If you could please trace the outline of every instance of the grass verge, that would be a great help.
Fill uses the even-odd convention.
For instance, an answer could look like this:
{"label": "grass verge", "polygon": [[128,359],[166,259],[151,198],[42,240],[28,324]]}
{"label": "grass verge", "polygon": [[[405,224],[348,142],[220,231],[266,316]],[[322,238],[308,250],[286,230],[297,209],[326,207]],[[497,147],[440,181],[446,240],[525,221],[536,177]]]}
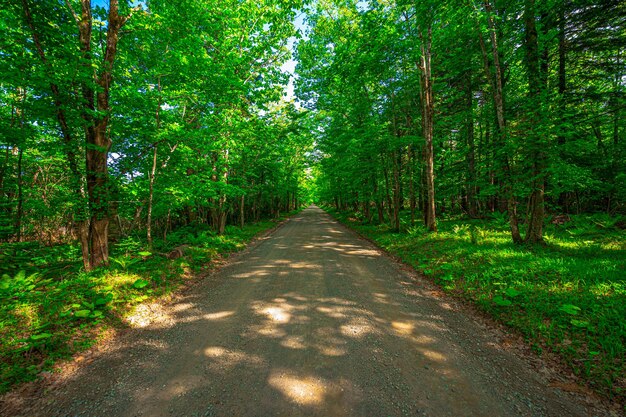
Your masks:
{"label": "grass verge", "polygon": [[626,402],[626,234],[619,227],[618,219],[602,216],[572,216],[572,220],[563,225],[548,224],[545,231],[546,246],[524,246],[511,243],[505,219],[476,220],[454,219],[438,221],[439,234],[428,233],[422,226],[405,227],[403,232],[393,233],[387,225],[365,224],[352,213],[341,213],[327,209],[335,217],[415,268],[449,293],[472,302],[495,318],[519,331],[539,355],[545,349],[558,353],[577,375],[581,376],[591,388],[621,403]]}
{"label": "grass verge", "polygon": [[[37,379],[43,371],[51,371],[56,362],[92,346],[107,329],[129,327],[124,318],[133,312],[137,305],[167,296],[211,268],[211,260],[243,249],[252,238],[276,226],[277,220],[248,225],[243,228],[228,226],[225,235],[218,236],[202,224],[184,227],[170,234],[167,241],[155,241],[152,250],[148,250],[144,239],[136,237],[125,238],[111,247],[110,266],[87,273],[81,270],[79,247],[67,245],[48,247],[32,242],[0,245],[0,361],[0,394],[5,393],[18,384]],[[180,257],[170,260],[166,255],[175,250]],[[289,213],[279,221],[293,214]]]}

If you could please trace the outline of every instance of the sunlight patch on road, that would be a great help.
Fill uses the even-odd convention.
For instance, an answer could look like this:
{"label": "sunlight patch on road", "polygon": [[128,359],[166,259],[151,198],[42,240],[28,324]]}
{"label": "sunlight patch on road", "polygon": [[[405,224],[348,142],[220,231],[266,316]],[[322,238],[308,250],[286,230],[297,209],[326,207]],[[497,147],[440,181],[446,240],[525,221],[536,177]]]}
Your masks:
{"label": "sunlight patch on road", "polygon": [[370,333],[373,333],[373,329],[372,326],[366,323],[354,322],[340,326],[340,332],[345,336],[353,338],[361,338]]}
{"label": "sunlight patch on road", "polygon": [[344,348],[337,346],[317,346],[318,351],[322,354],[326,356],[331,356],[335,357],[339,356],[343,356],[347,354],[347,352]]}
{"label": "sunlight patch on road", "polygon": [[206,348],[204,352],[206,356],[211,357],[219,357],[224,355],[228,353],[228,352],[225,348],[221,347],[213,346],[215,347],[210,347]]}
{"label": "sunlight patch on road", "polygon": [[344,309],[340,307],[327,307],[321,306],[316,308],[316,310],[328,316],[328,317],[337,318],[345,318],[346,316],[347,315],[343,313]]}
{"label": "sunlight patch on road", "polygon": [[212,313],[203,315],[205,316],[202,317],[207,320],[219,320],[228,317],[232,316],[234,313],[234,311],[222,311],[220,312]]}
{"label": "sunlight patch on road", "polygon": [[415,336],[411,339],[415,342],[419,344],[430,344],[435,343],[436,340],[432,337],[424,335],[417,335],[419,336]]}
{"label": "sunlight patch on road", "polygon": [[247,279],[255,277],[262,277],[270,275],[268,271],[256,269],[250,272],[239,274],[232,275],[232,278]]}
{"label": "sunlight patch on road", "polygon": [[244,364],[257,367],[265,365],[265,361],[261,356],[245,353],[245,352],[228,349],[220,346],[209,346],[203,350],[203,354],[212,361],[206,366],[214,371],[225,371],[239,364]]}
{"label": "sunlight patch on road", "polygon": [[326,390],[324,381],[318,378],[312,377],[302,377],[281,373],[273,373],[268,380],[269,384],[283,394],[288,400],[297,404],[311,406],[321,404],[325,396]]}
{"label": "sunlight patch on road", "polygon": [[424,349],[420,349],[420,352],[429,359],[433,361],[440,362],[444,362],[448,359],[442,354],[438,352],[431,350]]}
{"label": "sunlight patch on road", "polygon": [[289,265],[289,268],[298,269],[313,269],[317,267],[317,266],[311,263],[305,262],[294,262]]}
{"label": "sunlight patch on road", "polygon": [[304,349],[307,347],[306,346],[303,341],[303,337],[301,336],[287,336],[279,343],[283,346],[292,349]]}
{"label": "sunlight patch on road", "polygon": [[283,308],[279,307],[268,307],[263,310],[263,313],[269,317],[273,321],[279,323],[288,323],[292,315]]}
{"label": "sunlight patch on road", "polygon": [[415,327],[414,323],[409,322],[393,321],[391,325],[395,332],[400,334],[403,335],[408,335],[412,334]]}

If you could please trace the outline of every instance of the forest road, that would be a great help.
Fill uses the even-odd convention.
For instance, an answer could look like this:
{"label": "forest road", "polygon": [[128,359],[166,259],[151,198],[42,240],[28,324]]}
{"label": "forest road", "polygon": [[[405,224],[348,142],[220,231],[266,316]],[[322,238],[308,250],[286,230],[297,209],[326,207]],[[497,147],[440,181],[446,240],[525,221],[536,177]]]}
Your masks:
{"label": "forest road", "polygon": [[67,381],[49,392],[23,415],[60,416],[460,416],[581,416],[598,414],[572,395],[553,388],[523,360],[501,348],[493,331],[432,290],[432,285],[411,273],[313,205],[244,252],[164,309],[166,314],[148,326],[124,334]]}

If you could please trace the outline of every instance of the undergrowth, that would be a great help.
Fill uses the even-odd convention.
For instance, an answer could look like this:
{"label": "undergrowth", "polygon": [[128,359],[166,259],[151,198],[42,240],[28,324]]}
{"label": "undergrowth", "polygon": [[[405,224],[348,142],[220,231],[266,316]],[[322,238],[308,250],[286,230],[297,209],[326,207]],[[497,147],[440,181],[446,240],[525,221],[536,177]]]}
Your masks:
{"label": "undergrowth", "polygon": [[[125,326],[124,317],[131,313],[138,304],[171,294],[210,266],[210,262],[218,256],[241,250],[252,237],[276,225],[275,221],[264,221],[241,228],[228,226],[224,235],[217,235],[204,224],[188,226],[172,232],[165,241],[157,239],[149,251],[145,240],[137,236],[128,237],[111,246],[110,266],[87,273],[82,271],[79,247],[68,245],[48,247],[35,243],[2,243],[0,249],[0,393],[6,392],[17,384],[36,379],[44,371],[51,371],[55,363],[93,345],[107,328]],[[170,260],[166,255],[177,247],[183,256]]]}
{"label": "undergrowth", "polygon": [[545,231],[546,245],[516,245],[511,242],[505,219],[474,220],[460,219],[438,221],[439,234],[427,233],[423,226],[410,227],[406,218],[402,233],[392,233],[387,225],[364,224],[351,213],[339,213],[329,210],[338,218],[417,269],[451,294],[469,300],[502,322],[520,331],[538,354],[547,349],[559,354],[576,374],[584,378],[592,389],[623,402],[626,398],[626,233],[619,228],[619,219],[603,215],[571,216],[571,220],[563,225],[547,224]]}

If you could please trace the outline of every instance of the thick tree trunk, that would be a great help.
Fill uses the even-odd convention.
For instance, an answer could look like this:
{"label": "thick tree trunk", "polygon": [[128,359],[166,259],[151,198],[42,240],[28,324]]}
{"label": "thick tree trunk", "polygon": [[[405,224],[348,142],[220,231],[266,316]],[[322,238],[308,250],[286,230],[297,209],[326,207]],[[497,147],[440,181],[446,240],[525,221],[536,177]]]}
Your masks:
{"label": "thick tree trunk", "polygon": [[[90,269],[103,265],[107,265],[109,256],[108,243],[109,210],[108,193],[108,173],[107,164],[108,154],[111,144],[108,131],[110,113],[109,96],[109,90],[112,83],[112,70],[117,50],[119,32],[127,18],[120,16],[118,12],[118,0],[110,0],[107,27],[106,46],[103,59],[103,68],[100,73],[94,72],[93,77],[93,83],[85,79],[82,84],[84,110],[83,115],[86,125],[86,166],[87,188],[90,212],[89,239],[90,254],[89,265]],[[81,18],[78,23],[79,29],[79,38],[84,65],[85,73],[92,72],[91,65],[93,58],[91,51],[92,23],[91,0],[81,0],[82,9]]]}
{"label": "thick tree trunk", "polygon": [[529,212],[529,222],[525,241],[532,243],[543,243],[544,199],[545,175],[545,154],[543,150],[543,145],[536,130],[537,125],[541,123],[541,113],[542,101],[541,96],[543,84],[541,80],[538,40],[536,25],[535,0],[526,0],[524,13],[525,31],[526,63],[528,75],[529,95],[529,101],[532,107],[529,114],[531,118],[528,136],[533,164],[533,190],[530,197]]}
{"label": "thick tree trunk", "polygon": [[426,34],[420,32],[420,37],[422,41],[421,50],[421,65],[420,63],[421,77],[422,111],[422,122],[423,136],[425,141],[423,154],[424,158],[425,174],[426,198],[425,211],[424,216],[426,228],[430,231],[437,232],[435,205],[434,172],[433,129],[434,108],[431,65],[432,28],[429,25]]}

